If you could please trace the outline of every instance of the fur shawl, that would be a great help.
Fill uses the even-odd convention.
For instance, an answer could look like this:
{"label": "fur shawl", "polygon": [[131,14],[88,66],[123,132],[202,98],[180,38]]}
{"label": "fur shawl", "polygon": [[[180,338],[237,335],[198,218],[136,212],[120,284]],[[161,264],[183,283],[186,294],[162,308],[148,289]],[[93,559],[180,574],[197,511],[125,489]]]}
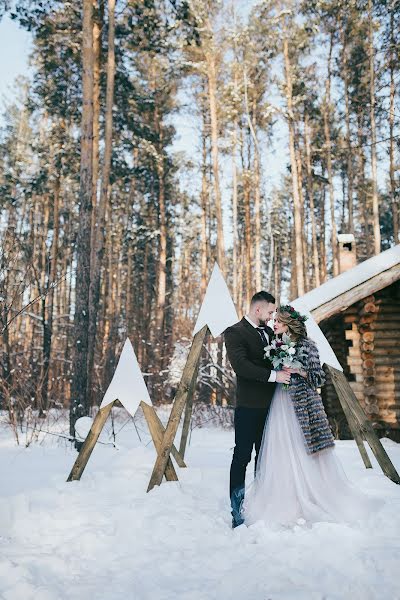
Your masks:
{"label": "fur shawl", "polygon": [[307,379],[298,375],[292,375],[289,391],[295,410],[298,419],[304,435],[308,453],[312,454],[334,445],[334,439],[324,408],[321,397],[317,392],[317,388],[323,385],[325,381],[325,375],[320,363],[319,354],[315,343],[309,338],[304,338],[298,341],[296,348],[296,357],[301,363],[307,373]]}

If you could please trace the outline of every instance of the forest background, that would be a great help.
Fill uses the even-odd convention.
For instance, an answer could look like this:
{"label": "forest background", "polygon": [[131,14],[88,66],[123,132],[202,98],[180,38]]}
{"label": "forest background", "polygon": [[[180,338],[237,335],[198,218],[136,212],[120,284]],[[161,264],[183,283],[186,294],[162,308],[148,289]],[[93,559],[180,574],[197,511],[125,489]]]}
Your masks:
{"label": "forest background", "polygon": [[[100,401],[114,370],[124,340],[130,336],[154,403],[171,401],[190,344],[192,329],[215,260],[220,264],[240,315],[246,311],[252,293],[265,288],[278,298],[294,299],[339,273],[337,235],[344,232],[355,235],[358,262],[399,242],[400,111],[398,89],[400,78],[400,2],[395,0],[320,1],[270,0],[262,2],[161,0],[1,1],[1,31],[24,30],[23,44],[29,47],[29,69],[4,94],[0,136],[0,375],[0,402],[14,424],[34,413],[43,419],[51,408],[69,408],[71,425]],[[234,379],[225,359],[221,339],[204,348],[197,395],[205,403],[233,404]]]}

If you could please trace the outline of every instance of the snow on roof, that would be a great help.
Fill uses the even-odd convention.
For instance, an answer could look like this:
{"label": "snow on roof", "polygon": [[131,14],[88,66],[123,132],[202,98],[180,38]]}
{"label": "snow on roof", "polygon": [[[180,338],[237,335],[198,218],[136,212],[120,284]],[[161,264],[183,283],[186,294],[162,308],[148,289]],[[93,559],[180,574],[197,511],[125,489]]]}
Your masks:
{"label": "snow on roof", "polygon": [[353,268],[331,279],[320,286],[312,290],[301,297],[302,304],[307,306],[308,310],[311,311],[325,304],[335,298],[367,281],[377,275],[400,263],[400,244],[382,252],[378,255],[364,261]]}

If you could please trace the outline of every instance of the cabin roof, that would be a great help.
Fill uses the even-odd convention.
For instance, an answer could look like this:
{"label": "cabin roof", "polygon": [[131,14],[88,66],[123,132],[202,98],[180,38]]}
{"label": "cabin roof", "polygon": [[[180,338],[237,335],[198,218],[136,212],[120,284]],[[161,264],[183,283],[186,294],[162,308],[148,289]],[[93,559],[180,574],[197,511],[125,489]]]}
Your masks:
{"label": "cabin roof", "polygon": [[380,290],[400,279],[400,244],[399,244],[357,265],[351,269],[329,280],[317,288],[312,290],[301,297],[301,303],[307,307],[317,321],[321,321],[342,311],[359,300]]}

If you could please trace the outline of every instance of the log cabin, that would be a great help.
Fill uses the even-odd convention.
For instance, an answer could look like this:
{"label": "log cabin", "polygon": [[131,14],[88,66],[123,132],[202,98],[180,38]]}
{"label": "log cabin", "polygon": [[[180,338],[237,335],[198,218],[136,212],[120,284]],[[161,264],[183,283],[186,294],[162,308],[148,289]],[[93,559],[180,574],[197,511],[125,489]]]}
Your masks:
{"label": "log cabin", "polygon": [[[400,442],[400,244],[393,247],[357,265],[353,235],[339,235],[340,274],[302,297],[330,343],[356,395],[380,437],[387,437]],[[351,437],[347,424],[333,385],[327,375],[327,382],[321,391],[325,407],[336,436],[345,439]]]}

